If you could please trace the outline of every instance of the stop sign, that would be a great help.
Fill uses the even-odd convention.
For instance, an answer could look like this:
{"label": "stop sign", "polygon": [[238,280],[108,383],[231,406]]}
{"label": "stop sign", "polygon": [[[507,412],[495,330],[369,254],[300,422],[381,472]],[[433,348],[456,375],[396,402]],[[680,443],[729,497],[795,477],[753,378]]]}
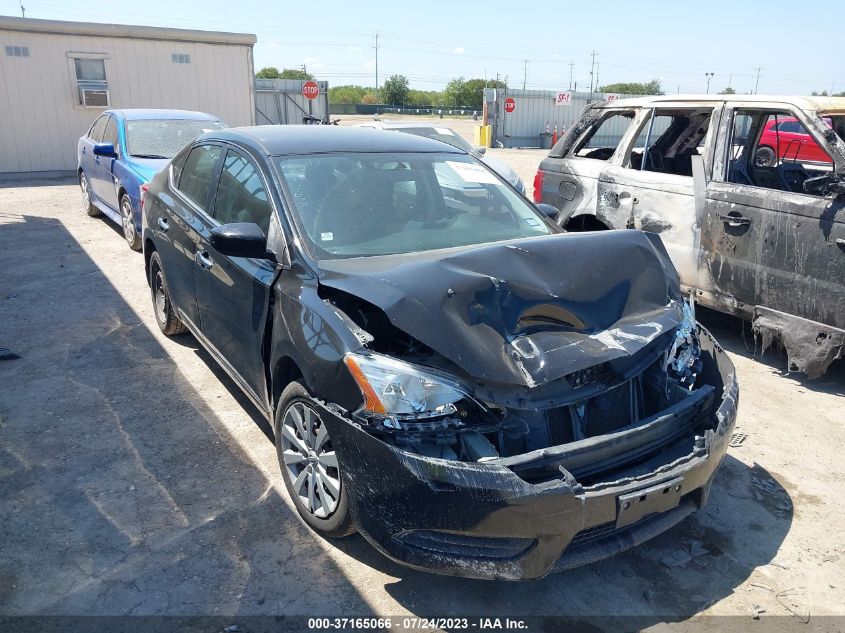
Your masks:
{"label": "stop sign", "polygon": [[307,81],[302,88],[302,95],[311,100],[315,99],[319,94],[319,88],[318,84],[314,81]]}
{"label": "stop sign", "polygon": [[516,106],[515,100],[512,98],[508,97],[505,101],[505,111],[506,113],[510,113],[514,111]]}

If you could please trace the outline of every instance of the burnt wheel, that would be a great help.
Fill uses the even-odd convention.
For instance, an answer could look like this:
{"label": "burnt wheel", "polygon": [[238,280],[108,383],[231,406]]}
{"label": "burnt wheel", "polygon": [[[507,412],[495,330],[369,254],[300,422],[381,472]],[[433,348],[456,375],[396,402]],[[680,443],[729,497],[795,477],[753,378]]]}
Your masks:
{"label": "burnt wheel", "polygon": [[349,510],[347,493],[342,481],[338,459],[328,431],[310,395],[301,382],[296,381],[289,384],[282,393],[276,413],[275,432],[277,454],[285,486],[301,517],[308,525],[323,535],[331,537],[343,537],[355,531]]}

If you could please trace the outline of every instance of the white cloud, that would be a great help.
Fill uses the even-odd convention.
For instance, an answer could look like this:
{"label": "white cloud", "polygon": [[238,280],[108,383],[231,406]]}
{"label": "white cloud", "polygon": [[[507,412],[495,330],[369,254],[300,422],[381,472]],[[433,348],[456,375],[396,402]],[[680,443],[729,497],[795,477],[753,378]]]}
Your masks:
{"label": "white cloud", "polygon": [[460,55],[465,53],[465,49],[462,47],[458,47],[453,51],[455,55],[456,54]]}

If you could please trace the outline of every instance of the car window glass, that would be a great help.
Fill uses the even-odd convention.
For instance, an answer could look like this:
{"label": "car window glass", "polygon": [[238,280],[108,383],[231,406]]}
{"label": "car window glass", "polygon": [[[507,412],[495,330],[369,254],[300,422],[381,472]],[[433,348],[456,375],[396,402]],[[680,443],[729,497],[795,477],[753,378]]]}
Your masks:
{"label": "car window glass", "polygon": [[211,145],[201,145],[193,148],[187,158],[178,182],[178,189],[187,197],[203,210],[207,209],[209,194],[213,185],[214,170],[222,151],[221,146]]}
{"label": "car window glass", "polygon": [[729,153],[725,178],[727,182],[790,192],[822,196],[827,195],[829,183],[812,179],[830,172],[833,167],[831,158],[793,113],[783,110],[741,109],[734,112],[728,149]]}
{"label": "car window glass", "polygon": [[90,132],[89,136],[92,141],[96,143],[102,142],[103,134],[106,125],[108,121],[109,117],[108,115],[103,115],[96,120]]}
{"label": "car window glass", "polygon": [[239,153],[229,150],[221,171],[215,200],[214,215],[215,219],[222,224],[241,222],[251,222],[259,225],[266,235],[268,231],[272,210],[263,182],[254,164]]}
{"label": "car window glass", "polygon": [[401,153],[384,152],[281,157],[278,163],[292,207],[293,219],[317,250],[318,257],[350,257],[415,252],[550,234],[551,230],[537,210],[485,166],[469,156],[461,154]]}
{"label": "car window glass", "polygon": [[633,169],[692,177],[692,155],[703,155],[712,114],[712,108],[699,108],[697,109],[656,109],[651,117],[646,118],[633,145],[626,166]]}
{"label": "car window glass", "polygon": [[110,116],[107,121],[103,135],[102,143],[111,143],[116,150],[118,147],[118,136],[115,118]]}
{"label": "car window glass", "polygon": [[634,111],[610,112],[590,127],[582,138],[574,147],[572,155],[576,157],[607,160],[613,155],[623,136],[634,119]]}

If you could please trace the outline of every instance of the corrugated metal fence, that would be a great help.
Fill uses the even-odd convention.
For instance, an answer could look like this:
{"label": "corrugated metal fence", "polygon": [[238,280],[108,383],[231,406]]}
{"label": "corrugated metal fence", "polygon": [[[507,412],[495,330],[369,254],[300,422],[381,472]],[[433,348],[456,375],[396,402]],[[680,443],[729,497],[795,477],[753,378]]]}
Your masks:
{"label": "corrugated metal fence", "polygon": [[[509,89],[503,90],[485,89],[485,99],[488,103],[489,123],[494,126],[493,143],[500,143],[505,147],[540,147],[542,142],[542,133],[553,133],[556,124],[559,136],[578,120],[584,109],[590,102],[590,92],[568,92],[563,104],[559,104],[558,91]],[[621,135],[627,125],[622,121],[618,121],[619,130],[612,130],[613,124],[601,130],[611,138],[615,134]],[[600,93],[592,93],[593,102],[619,96]],[[638,95],[624,95],[625,98],[634,97]],[[512,108],[511,112],[507,111],[509,103]]]}
{"label": "corrugated metal fence", "polygon": [[270,79],[255,79],[255,95],[256,125],[277,124],[303,124],[303,119],[309,116],[324,118],[328,116],[328,81],[317,81],[320,92],[315,99],[307,99],[302,92],[303,85],[307,82],[300,80]]}

